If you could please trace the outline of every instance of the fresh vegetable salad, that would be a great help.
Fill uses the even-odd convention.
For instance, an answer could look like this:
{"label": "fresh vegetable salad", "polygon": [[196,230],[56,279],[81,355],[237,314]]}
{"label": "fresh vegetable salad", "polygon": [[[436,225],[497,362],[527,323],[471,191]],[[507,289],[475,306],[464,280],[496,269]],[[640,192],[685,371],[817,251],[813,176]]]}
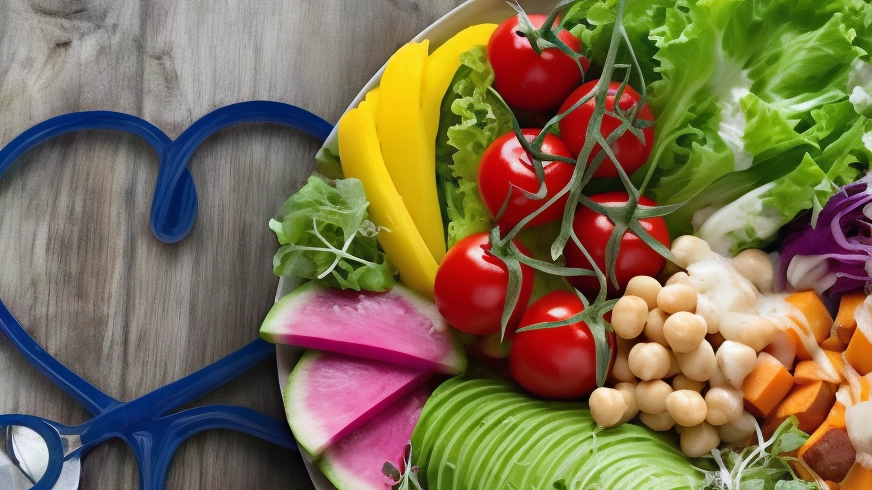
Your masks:
{"label": "fresh vegetable salad", "polygon": [[307,282],[278,302],[260,330],[264,338],[309,349],[288,379],[285,396],[289,422],[302,447],[338,489],[653,488],[872,489],[872,300],[868,297],[872,271],[872,191],[868,175],[872,150],[872,6],[867,0],[643,0],[563,0],[550,13],[522,11],[500,23],[469,26],[438,47],[425,42],[405,44],[388,61],[378,86],[338,122],[338,145],[319,152],[319,173],[287,201],[271,226],[282,245],[274,259],[276,274]]}

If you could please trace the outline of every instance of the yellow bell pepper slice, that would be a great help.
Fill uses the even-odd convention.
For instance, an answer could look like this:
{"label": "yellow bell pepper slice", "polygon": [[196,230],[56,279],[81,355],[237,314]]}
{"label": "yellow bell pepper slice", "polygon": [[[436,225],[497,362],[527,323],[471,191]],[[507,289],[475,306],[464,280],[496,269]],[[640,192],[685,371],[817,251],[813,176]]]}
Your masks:
{"label": "yellow bell pepper slice", "polygon": [[486,45],[498,24],[487,23],[471,26],[459,32],[436,49],[427,59],[424,68],[421,102],[425,122],[428,141],[435,145],[439,122],[442,101],[456,72],[461,65],[460,55],[478,45]]}
{"label": "yellow bell pepper slice", "polygon": [[438,264],[446,252],[444,232],[436,185],[435,164],[435,142],[427,139],[426,126],[421,105],[421,90],[424,65],[426,61],[429,43],[425,41],[420,43],[409,43],[400,48],[387,62],[379,87],[379,101],[376,120],[376,128],[385,164],[390,175],[429,251]]}
{"label": "yellow bell pepper slice", "polygon": [[398,269],[401,281],[432,300],[435,277],[438,265],[428,250],[387,170],[381,151],[373,117],[374,100],[362,102],[359,108],[348,111],[339,121],[339,151],[345,177],[359,179],[363,185],[365,194],[370,202],[369,215],[374,224],[386,228],[378,233],[377,239],[387,255]]}

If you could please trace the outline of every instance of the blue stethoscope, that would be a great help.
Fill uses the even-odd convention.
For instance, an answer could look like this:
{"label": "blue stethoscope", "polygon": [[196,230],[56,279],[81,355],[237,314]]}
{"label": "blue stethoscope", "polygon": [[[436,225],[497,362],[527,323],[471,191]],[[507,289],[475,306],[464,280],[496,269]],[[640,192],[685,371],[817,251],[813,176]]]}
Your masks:
{"label": "blue stethoscope", "polygon": [[[131,401],[121,402],[106,394],[55,359],[33,339],[0,301],[0,329],[30,363],[93,414],[94,418],[80,425],[70,426],[35,416],[14,414],[0,415],[0,455],[6,459],[0,462],[0,489],[49,490],[59,483],[65,464],[76,462],[91,450],[109,439],[120,438],[129,444],[138,460],[141,490],[163,490],[170,461],[181,442],[204,430],[220,428],[241,431],[295,450],[296,444],[286,424],[248,408],[228,405],[207,405],[176,412],[178,408],[207,394],[274,354],[275,346],[259,339],[216,362],[176,381]],[[94,111],[65,114],[42,122],[25,131],[0,150],[0,177],[29,149],[58,135],[81,130],[112,130],[130,133],[142,138],[156,150],[160,164],[151,212],[151,229],[157,238],[168,243],[178,242],[191,230],[197,211],[197,196],[192,176],[187,167],[190,157],[204,140],[221,128],[242,122],[272,122],[301,130],[323,141],[333,128],[326,121],[300,108],[279,102],[251,101],[222,107],[200,118],[174,141],[154,125],[137,117],[116,112]],[[25,448],[33,446],[32,439],[37,439],[38,462],[33,463]]]}

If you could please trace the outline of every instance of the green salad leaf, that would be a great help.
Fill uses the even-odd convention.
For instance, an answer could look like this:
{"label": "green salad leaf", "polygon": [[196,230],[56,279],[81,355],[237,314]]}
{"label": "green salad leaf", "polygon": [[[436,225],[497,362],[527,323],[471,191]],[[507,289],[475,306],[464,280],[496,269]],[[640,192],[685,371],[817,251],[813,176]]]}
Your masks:
{"label": "green salad leaf", "polygon": [[817,490],[821,488],[818,482],[805,481],[798,478],[790,466],[790,462],[799,459],[787,454],[797,449],[808,439],[808,435],[798,429],[796,416],[791,416],[780,425],[769,439],[764,440],[763,435],[757,426],[757,437],[762,443],[745,447],[740,450],[730,447],[713,450],[711,456],[701,459],[702,463],[712,462],[716,469],[707,473],[707,482],[704,488],[715,490]]}
{"label": "green salad leaf", "polygon": [[493,224],[479,196],[476,184],[477,173],[482,154],[495,139],[512,130],[512,117],[501,104],[494,103],[489,92],[494,76],[483,46],[478,46],[461,55],[461,64],[443,101],[436,147],[436,167],[444,221],[447,225],[447,243],[449,247],[461,239],[474,233],[489,231]]}
{"label": "green salad leaf", "polygon": [[[799,212],[818,209],[839,185],[849,183],[870,166],[870,116],[872,112],[872,65],[868,64],[872,24],[872,6],[860,0],[774,0],[766,2],[747,0],[679,0],[671,2],[628,0],[624,24],[648,84],[648,102],[657,119],[654,144],[648,164],[633,176],[634,183],[661,205],[685,203],[666,218],[674,236],[698,231],[705,219],[736,200],[744,199],[745,215],[737,229],[720,232],[715,248],[735,252],[748,247],[766,245],[773,236],[769,231],[786,223]],[[582,36],[595,59],[613,25],[614,0],[583,0],[569,11],[566,22],[577,22],[573,30]],[[778,190],[820,171],[827,177],[811,193],[782,192]],[[758,234],[747,224],[763,221],[763,233]],[[756,198],[766,202],[751,203]]]}
{"label": "green salad leaf", "polygon": [[285,202],[280,211],[281,219],[272,219],[268,225],[274,231],[281,246],[274,256],[274,273],[279,276],[291,275],[306,279],[322,281],[326,286],[346,289],[383,291],[391,288],[395,284],[394,269],[383,252],[378,247],[376,235],[390,230],[378,229],[367,217],[368,205],[361,182],[356,179],[343,179],[330,182],[318,176],[311,176],[303,187]]}

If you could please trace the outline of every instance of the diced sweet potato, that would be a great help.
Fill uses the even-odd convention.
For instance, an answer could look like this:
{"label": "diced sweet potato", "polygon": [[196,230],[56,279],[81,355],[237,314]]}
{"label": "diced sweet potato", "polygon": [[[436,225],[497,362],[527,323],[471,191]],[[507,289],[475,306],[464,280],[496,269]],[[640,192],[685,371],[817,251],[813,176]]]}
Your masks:
{"label": "diced sweet potato", "polygon": [[855,461],[844,480],[841,481],[840,488],[842,490],[869,490],[872,486],[872,471],[866,468]]}
{"label": "diced sweet potato", "polygon": [[792,415],[796,416],[799,429],[807,433],[813,433],[826,419],[835,402],[835,385],[824,381],[816,381],[811,383],[795,386],[783,399],[766,419],[762,427],[763,434],[767,438],[771,436],[780,424]]}
{"label": "diced sweet potato", "polygon": [[796,356],[796,347],[794,339],[788,331],[779,329],[776,332],[775,336],[770,344],[764,347],[763,351],[770,354],[778,360],[789,370],[793,369]]}
{"label": "diced sweet potato", "polygon": [[[829,380],[822,367],[816,362],[812,360],[806,360],[798,362],[793,374],[795,384],[806,384],[817,381],[824,380]],[[843,382],[845,378],[844,371],[844,361],[840,353],[833,351],[823,351],[827,358],[835,369],[839,377],[839,381]]]}
{"label": "diced sweet potato", "polygon": [[[803,291],[786,296],[785,301],[800,311],[805,318],[805,322],[800,319],[793,319],[799,329],[807,335],[814,336],[814,344],[819,344],[829,336],[833,323],[833,319],[815,291]],[[787,331],[793,340],[796,347],[797,358],[804,360],[812,359],[811,355],[804,345],[802,339],[797,331],[791,329]]]}
{"label": "diced sweet potato", "polygon": [[827,490],[840,490],[840,484],[834,481],[826,480],[823,482],[827,485]]}
{"label": "diced sweet potato", "polygon": [[742,385],[746,410],[757,417],[766,417],[787,394],[793,386],[793,377],[777,359],[762,351],[758,356],[756,366],[745,378]]}
{"label": "diced sweet potato", "polygon": [[856,308],[865,300],[866,296],[865,292],[860,291],[842,295],[834,322],[833,327],[835,334],[844,345],[849,343],[857,325],[855,315]]}
{"label": "diced sweet potato", "polygon": [[872,344],[863,333],[860,329],[856,329],[844,354],[846,360],[860,375],[864,376],[872,371]]}
{"label": "diced sweet potato", "polygon": [[848,347],[836,336],[830,336],[818,345],[825,351],[842,352]]}
{"label": "diced sweet potato", "polygon": [[842,481],[847,474],[856,458],[856,452],[849,438],[845,427],[834,427],[825,421],[818,429],[814,431],[806,442],[799,450],[797,456],[803,459],[813,471],[824,480]]}

